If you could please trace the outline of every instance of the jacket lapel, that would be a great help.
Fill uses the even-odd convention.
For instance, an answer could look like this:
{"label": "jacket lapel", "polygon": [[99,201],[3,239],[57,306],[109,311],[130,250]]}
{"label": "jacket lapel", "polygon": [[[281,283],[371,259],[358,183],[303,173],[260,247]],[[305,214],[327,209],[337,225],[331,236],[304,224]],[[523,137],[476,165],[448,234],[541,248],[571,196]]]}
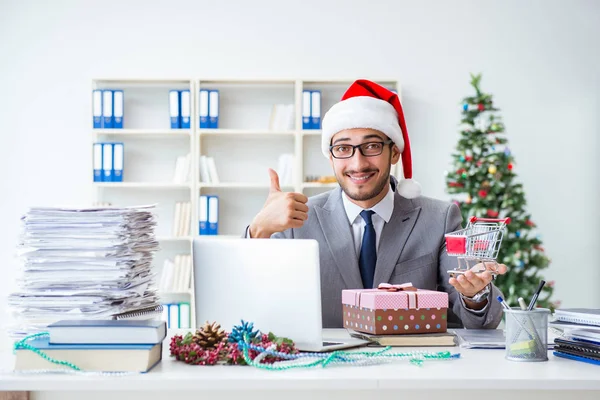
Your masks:
{"label": "jacket lapel", "polygon": [[394,196],[394,209],[390,221],[384,225],[379,244],[378,255],[375,272],[374,285],[376,286],[380,283],[389,282],[390,277],[401,254],[416,222],[421,209],[420,207],[413,208],[411,201],[395,193]]}
{"label": "jacket lapel", "polygon": [[331,192],[331,193],[326,203],[321,207],[315,207],[315,211],[326,240],[328,246],[333,256],[336,265],[344,281],[347,288],[363,288],[362,280],[360,274],[357,257],[355,253],[354,242],[349,221],[342,202],[341,193],[341,189],[339,188]]}

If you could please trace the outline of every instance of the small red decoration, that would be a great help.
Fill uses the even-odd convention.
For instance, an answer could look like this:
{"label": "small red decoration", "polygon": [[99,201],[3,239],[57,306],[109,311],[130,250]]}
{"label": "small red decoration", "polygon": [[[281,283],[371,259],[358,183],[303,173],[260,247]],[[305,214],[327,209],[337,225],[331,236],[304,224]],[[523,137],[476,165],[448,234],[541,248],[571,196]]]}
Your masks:
{"label": "small red decoration", "polygon": [[466,169],[462,168],[458,170],[455,172],[459,175],[460,175],[465,172],[466,172]]}
{"label": "small red decoration", "polygon": [[473,157],[471,156],[466,156],[465,159],[465,161],[469,162],[473,160]]}
{"label": "small red decoration", "polygon": [[525,223],[527,226],[534,227],[537,225],[532,221],[528,219],[528,220],[525,221]]}
{"label": "small red decoration", "polygon": [[451,187],[464,187],[464,184],[457,182],[450,182],[449,185]]}
{"label": "small red decoration", "polygon": [[494,218],[498,217],[499,213],[499,212],[489,209],[487,211],[487,216],[492,217],[490,218]]}
{"label": "small red decoration", "polygon": [[479,111],[483,111],[485,110],[485,106],[482,104],[478,104],[478,109]]}
{"label": "small red decoration", "polygon": [[484,190],[480,190],[478,193],[479,197],[483,198],[487,197],[488,193],[488,192]]}
{"label": "small red decoration", "polygon": [[513,164],[511,163],[510,162],[507,166],[508,170],[512,170],[513,168]]}
{"label": "small red decoration", "polygon": [[476,164],[478,168],[479,167],[482,165],[483,161],[482,160],[478,160]]}

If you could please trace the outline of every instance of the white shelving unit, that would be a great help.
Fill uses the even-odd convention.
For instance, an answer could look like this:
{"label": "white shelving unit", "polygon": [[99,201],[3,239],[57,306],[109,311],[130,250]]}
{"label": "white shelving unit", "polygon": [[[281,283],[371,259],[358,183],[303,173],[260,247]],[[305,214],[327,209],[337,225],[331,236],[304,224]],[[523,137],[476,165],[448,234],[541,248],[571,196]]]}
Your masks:
{"label": "white shelving unit", "polygon": [[[164,260],[178,254],[191,254],[192,239],[198,236],[198,198],[205,194],[219,196],[219,237],[240,237],[248,224],[263,205],[269,190],[269,178],[267,168],[277,169],[279,155],[285,153],[294,154],[293,176],[290,182],[281,182],[282,190],[300,192],[310,196],[338,187],[337,183],[306,182],[308,176],[329,176],[333,174],[329,161],[321,155],[320,140],[321,130],[302,130],[302,90],[321,90],[321,116],[340,99],[354,79],[198,79],[95,79],[92,85],[93,89],[124,89],[124,129],[92,129],[93,141],[121,141],[125,143],[124,182],[93,182],[95,202],[111,202],[115,205],[157,204],[157,235],[161,248],[155,259],[155,265],[160,275]],[[168,92],[173,89],[190,89],[192,116],[190,129],[170,129]],[[219,90],[219,129],[199,129],[199,90],[202,88]],[[190,202],[192,209],[189,237],[173,237],[172,230],[175,202]],[[274,104],[294,104],[293,129],[275,131],[268,128]],[[191,153],[192,166],[190,183],[172,183],[176,158]],[[199,161],[202,155],[214,157],[220,183],[204,183],[200,181]],[[194,318],[193,275],[191,290],[183,293],[161,293],[164,302],[175,301],[189,301],[192,311],[192,326],[198,326]],[[369,78],[375,81],[401,94],[399,82],[393,79]]]}

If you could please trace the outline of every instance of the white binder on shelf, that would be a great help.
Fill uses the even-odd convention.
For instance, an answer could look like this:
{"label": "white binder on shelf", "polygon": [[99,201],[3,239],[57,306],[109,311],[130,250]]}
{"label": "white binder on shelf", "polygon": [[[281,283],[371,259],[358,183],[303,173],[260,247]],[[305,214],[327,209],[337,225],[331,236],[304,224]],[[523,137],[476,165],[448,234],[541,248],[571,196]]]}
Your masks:
{"label": "white binder on shelf", "polygon": [[103,149],[103,161],[102,170],[103,182],[113,182],[112,176],[113,170],[113,147],[112,143],[102,143]]}
{"label": "white binder on shelf", "polygon": [[308,90],[304,90],[302,100],[302,129],[311,129],[311,92]]}
{"label": "white binder on shelf", "polygon": [[208,196],[208,235],[218,235],[219,213],[219,196]]}
{"label": "white binder on shelf", "polygon": [[170,121],[170,125],[171,129],[178,129],[181,127],[180,110],[181,112],[180,99],[180,92],[177,90],[169,90],[169,105]]}
{"label": "white binder on shelf", "polygon": [[219,129],[219,90],[210,90],[209,95],[209,100],[208,104],[209,110],[209,128],[214,129]]}
{"label": "white binder on shelf", "polygon": [[113,165],[112,182],[123,182],[124,153],[124,143],[113,143]]}
{"label": "white binder on shelf", "polygon": [[103,129],[113,129],[113,90],[103,90],[102,95],[102,101],[103,107],[102,105],[103,113],[102,112],[103,119]]}
{"label": "white binder on shelf", "polygon": [[208,196],[204,195],[200,195],[198,206],[199,208],[198,212],[199,220],[199,235],[209,235],[208,224]]}
{"label": "white binder on shelf", "polygon": [[103,143],[94,143],[93,146],[93,182],[103,182]]}
{"label": "white binder on shelf", "polygon": [[209,122],[209,91],[205,89],[201,89],[199,95],[199,128],[206,129],[210,127]]}
{"label": "white binder on shelf", "polygon": [[93,115],[93,129],[101,129],[103,125],[103,121],[102,117],[103,113],[102,104],[102,90],[97,89],[93,91],[92,101]]}
{"label": "white binder on shelf", "polygon": [[311,91],[311,129],[321,129],[321,91]]}
{"label": "white binder on shelf", "polygon": [[169,304],[168,307],[168,315],[169,319],[168,328],[171,329],[179,329],[179,305],[177,304]]}
{"label": "white binder on shelf", "polygon": [[179,306],[180,324],[179,328],[182,329],[189,329],[190,327],[190,304],[188,303],[180,303]]}
{"label": "white binder on shelf", "polygon": [[124,121],[124,94],[123,90],[113,90],[113,129],[122,129]]}
{"label": "white binder on shelf", "polygon": [[180,129],[189,129],[190,127],[191,113],[191,109],[190,90],[182,90],[180,94],[180,98],[181,108],[180,107],[181,124]]}

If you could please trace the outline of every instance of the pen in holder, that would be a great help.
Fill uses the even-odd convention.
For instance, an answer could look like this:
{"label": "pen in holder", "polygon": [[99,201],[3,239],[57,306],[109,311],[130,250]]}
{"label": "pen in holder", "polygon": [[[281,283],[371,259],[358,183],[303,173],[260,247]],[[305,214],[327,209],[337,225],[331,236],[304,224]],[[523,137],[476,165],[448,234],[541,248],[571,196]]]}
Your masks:
{"label": "pen in holder", "polygon": [[548,317],[550,313],[549,309],[538,308],[531,310],[522,310],[518,308],[513,308],[509,309],[504,309],[506,330],[506,353],[505,358],[512,361],[528,361],[532,362],[548,360],[547,351],[547,343]]}

